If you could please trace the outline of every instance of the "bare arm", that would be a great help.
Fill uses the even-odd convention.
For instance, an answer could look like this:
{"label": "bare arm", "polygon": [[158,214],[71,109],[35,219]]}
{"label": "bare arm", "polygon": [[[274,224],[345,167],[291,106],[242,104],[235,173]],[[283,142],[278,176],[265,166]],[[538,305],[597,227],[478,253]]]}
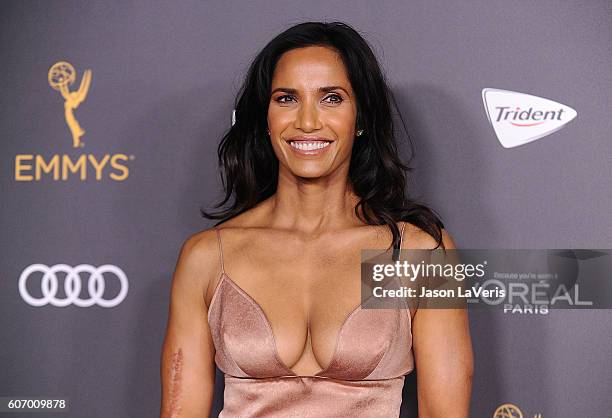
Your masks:
{"label": "bare arm", "polygon": [[206,231],[189,237],[182,245],[172,280],[168,321],[161,356],[161,379],[162,393],[160,418],[209,417],[211,409],[214,387],[215,371],[214,356],[215,352],[207,319],[208,310],[204,299],[208,284],[219,270],[215,238],[212,231]]}
{"label": "bare arm", "polygon": [[[419,418],[467,418],[469,414],[469,406],[472,386],[473,364],[473,356],[467,312],[465,309],[433,309],[417,309],[413,321],[413,348],[416,362]],[[443,229],[443,239],[446,249],[454,249],[455,245],[450,236]]]}

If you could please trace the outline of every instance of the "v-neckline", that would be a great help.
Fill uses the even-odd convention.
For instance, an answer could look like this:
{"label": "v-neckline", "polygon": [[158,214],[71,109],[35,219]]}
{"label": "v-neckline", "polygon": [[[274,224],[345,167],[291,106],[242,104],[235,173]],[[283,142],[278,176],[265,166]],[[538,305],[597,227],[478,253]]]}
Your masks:
{"label": "v-neckline", "polygon": [[213,293],[208,309],[208,318],[209,320],[211,310],[216,300],[218,292],[223,280],[227,280],[235,289],[255,306],[263,319],[265,324],[271,335],[273,343],[274,356],[279,365],[292,377],[320,377],[331,368],[335,360],[339,346],[340,337],[346,324],[355,313],[360,311],[362,304],[361,300],[356,307],[351,310],[342,323],[337,334],[331,359],[328,365],[313,375],[299,375],[292,370],[280,357],[273,329],[270,321],[260,304],[239,285],[226,273],[222,271],[221,276]]}

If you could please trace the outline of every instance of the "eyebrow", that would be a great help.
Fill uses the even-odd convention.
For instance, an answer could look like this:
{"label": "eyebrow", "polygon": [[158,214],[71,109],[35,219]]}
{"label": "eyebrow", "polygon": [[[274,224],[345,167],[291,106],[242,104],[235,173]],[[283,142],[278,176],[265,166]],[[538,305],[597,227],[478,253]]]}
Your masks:
{"label": "eyebrow", "polygon": [[[341,86],[326,86],[322,87],[319,87],[316,92],[325,93],[335,90],[343,90],[350,98],[350,95],[346,89]],[[278,91],[281,91],[290,94],[296,94],[298,93],[297,89],[290,88],[286,87],[278,87],[271,92],[271,94],[273,94]]]}

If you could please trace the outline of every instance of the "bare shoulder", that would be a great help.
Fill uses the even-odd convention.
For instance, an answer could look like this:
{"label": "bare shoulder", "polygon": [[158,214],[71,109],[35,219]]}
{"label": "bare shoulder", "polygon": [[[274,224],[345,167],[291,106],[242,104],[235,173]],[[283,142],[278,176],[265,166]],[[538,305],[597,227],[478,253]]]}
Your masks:
{"label": "bare shoulder", "polygon": [[217,239],[215,230],[212,228],[194,233],[187,237],[183,242],[180,249],[173,280],[175,286],[188,287],[193,290],[204,291],[208,288],[209,283],[220,274],[220,270]]}
{"label": "bare shoulder", "polygon": [[206,265],[210,265],[212,260],[216,259],[217,241],[216,232],[213,227],[205,230],[194,233],[187,237],[182,244],[180,252],[187,262],[204,267]]}
{"label": "bare shoulder", "polygon": [[[437,244],[436,240],[428,233],[417,226],[405,221],[404,242],[403,249],[432,249],[436,248]],[[444,228],[441,230],[442,234],[442,242],[446,249],[455,249],[456,247],[454,241],[448,231]]]}
{"label": "bare shoulder", "polygon": [[243,248],[252,244],[263,230],[269,230],[271,217],[268,199],[249,209],[219,224],[218,228],[221,232],[223,247],[225,249],[231,248],[234,252],[238,252]]}

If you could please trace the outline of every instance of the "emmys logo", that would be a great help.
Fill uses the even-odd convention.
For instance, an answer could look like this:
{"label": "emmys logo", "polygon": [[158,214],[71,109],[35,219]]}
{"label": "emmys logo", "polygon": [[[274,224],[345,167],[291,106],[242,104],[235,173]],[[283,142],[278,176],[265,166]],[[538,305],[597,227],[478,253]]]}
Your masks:
{"label": "emmys logo", "polygon": [[[492,418],[523,418],[524,416],[522,412],[519,407],[510,403],[506,403],[499,406],[495,411]],[[534,418],[542,418],[541,414],[538,413],[534,415]]]}
{"label": "emmys logo", "polygon": [[[66,154],[55,154],[48,158],[42,155],[24,154],[18,154],[15,158],[15,181],[39,181],[46,175],[54,180],[61,180],[66,181],[72,175],[77,175],[82,182],[88,179],[88,173],[94,174],[96,180],[101,181],[105,174],[111,179],[117,181],[123,181],[129,177],[129,169],[125,162],[135,159],[133,155],[119,154],[106,154],[100,157],[90,154],[83,154],[76,157]],[[65,61],[61,61],[51,65],[47,76],[50,87],[60,93],[64,101],[64,117],[72,137],[72,147],[78,149],[85,147],[81,139],[85,132],[76,118],[74,112],[87,97],[92,82],[92,73],[90,69],[85,70],[78,89],[72,92],[70,88],[77,80],[77,73],[73,65]]]}

